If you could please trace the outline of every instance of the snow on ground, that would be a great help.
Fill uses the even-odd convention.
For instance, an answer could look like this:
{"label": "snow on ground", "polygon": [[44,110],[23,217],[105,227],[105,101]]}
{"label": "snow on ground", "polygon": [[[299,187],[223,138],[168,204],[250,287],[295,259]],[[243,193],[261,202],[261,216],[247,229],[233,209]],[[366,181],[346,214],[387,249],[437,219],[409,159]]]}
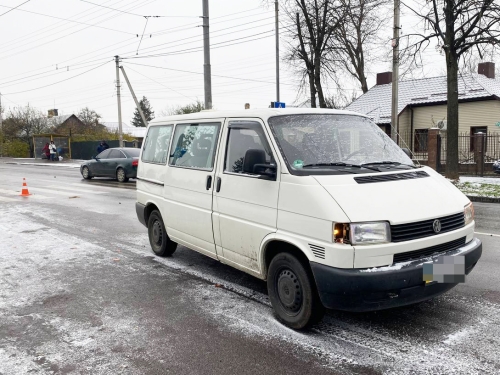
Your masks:
{"label": "snow on ground", "polygon": [[460,183],[465,183],[467,182],[476,184],[489,184],[500,185],[500,174],[499,177],[478,177],[464,176],[460,176]]}

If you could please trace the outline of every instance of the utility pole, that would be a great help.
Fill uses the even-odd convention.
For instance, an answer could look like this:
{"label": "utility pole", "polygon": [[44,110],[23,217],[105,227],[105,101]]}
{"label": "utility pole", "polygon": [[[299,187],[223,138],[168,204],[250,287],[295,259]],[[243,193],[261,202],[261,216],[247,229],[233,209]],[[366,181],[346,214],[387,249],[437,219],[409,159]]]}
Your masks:
{"label": "utility pole", "polygon": [[210,52],[209,31],[209,7],[208,0],[203,0],[203,21],[204,53],[204,83],[205,105],[205,109],[212,109],[212,100],[211,77]]}
{"label": "utility pole", "polygon": [[124,66],[120,66],[120,70],[121,69],[127,84],[131,93],[136,104],[136,106],[143,122],[146,128],[148,125],[148,124],[138,101],[132,87],[130,83],[123,67]]}
{"label": "utility pole", "polygon": [[116,80],[117,94],[118,114],[118,118],[119,146],[123,148],[123,137],[122,126],[121,105],[121,98],[120,91],[121,87],[120,85],[119,66],[119,55],[115,56],[116,68]]}
{"label": "utility pole", "polygon": [[392,92],[391,115],[391,137],[397,144],[399,139],[398,132],[398,97],[399,75],[399,45],[400,23],[400,0],[394,0],[394,15],[393,38],[392,42],[393,52],[393,60],[392,83]]}
{"label": "utility pole", "polygon": [[279,70],[279,30],[278,17],[278,13],[279,9],[278,0],[275,0],[275,28],[276,50],[276,101],[280,103],[280,89]]}

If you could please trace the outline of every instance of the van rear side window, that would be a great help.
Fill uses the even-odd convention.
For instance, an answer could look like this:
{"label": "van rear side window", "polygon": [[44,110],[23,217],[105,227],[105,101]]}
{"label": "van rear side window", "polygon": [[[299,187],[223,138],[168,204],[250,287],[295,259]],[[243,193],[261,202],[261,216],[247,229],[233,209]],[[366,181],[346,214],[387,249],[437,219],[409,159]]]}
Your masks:
{"label": "van rear side window", "polygon": [[173,125],[167,125],[163,126],[153,126],[149,128],[146,139],[144,142],[141,161],[149,163],[165,164],[167,159],[170,140],[172,133]]}
{"label": "van rear side window", "polygon": [[213,169],[215,153],[220,126],[220,123],[205,123],[201,124],[177,124],[172,145],[172,150],[170,156],[169,165],[183,167],[201,169]]}

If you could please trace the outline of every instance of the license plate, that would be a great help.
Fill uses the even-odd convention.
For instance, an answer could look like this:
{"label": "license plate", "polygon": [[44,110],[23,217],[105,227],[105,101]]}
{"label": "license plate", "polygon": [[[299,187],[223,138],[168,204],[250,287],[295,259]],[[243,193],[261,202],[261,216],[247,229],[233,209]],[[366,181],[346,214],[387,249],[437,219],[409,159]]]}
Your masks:
{"label": "license plate", "polygon": [[423,280],[426,286],[438,283],[465,283],[465,256],[440,256],[434,262],[424,263],[423,266]]}

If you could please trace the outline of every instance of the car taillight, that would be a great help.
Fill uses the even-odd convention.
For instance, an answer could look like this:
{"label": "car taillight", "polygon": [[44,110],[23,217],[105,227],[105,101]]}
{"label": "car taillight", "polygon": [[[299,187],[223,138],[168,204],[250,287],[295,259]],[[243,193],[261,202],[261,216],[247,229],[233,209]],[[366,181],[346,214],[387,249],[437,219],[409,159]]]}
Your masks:
{"label": "car taillight", "polygon": [[139,166],[138,165],[138,161],[139,163],[138,159],[134,159],[132,162],[132,166],[135,167]]}

